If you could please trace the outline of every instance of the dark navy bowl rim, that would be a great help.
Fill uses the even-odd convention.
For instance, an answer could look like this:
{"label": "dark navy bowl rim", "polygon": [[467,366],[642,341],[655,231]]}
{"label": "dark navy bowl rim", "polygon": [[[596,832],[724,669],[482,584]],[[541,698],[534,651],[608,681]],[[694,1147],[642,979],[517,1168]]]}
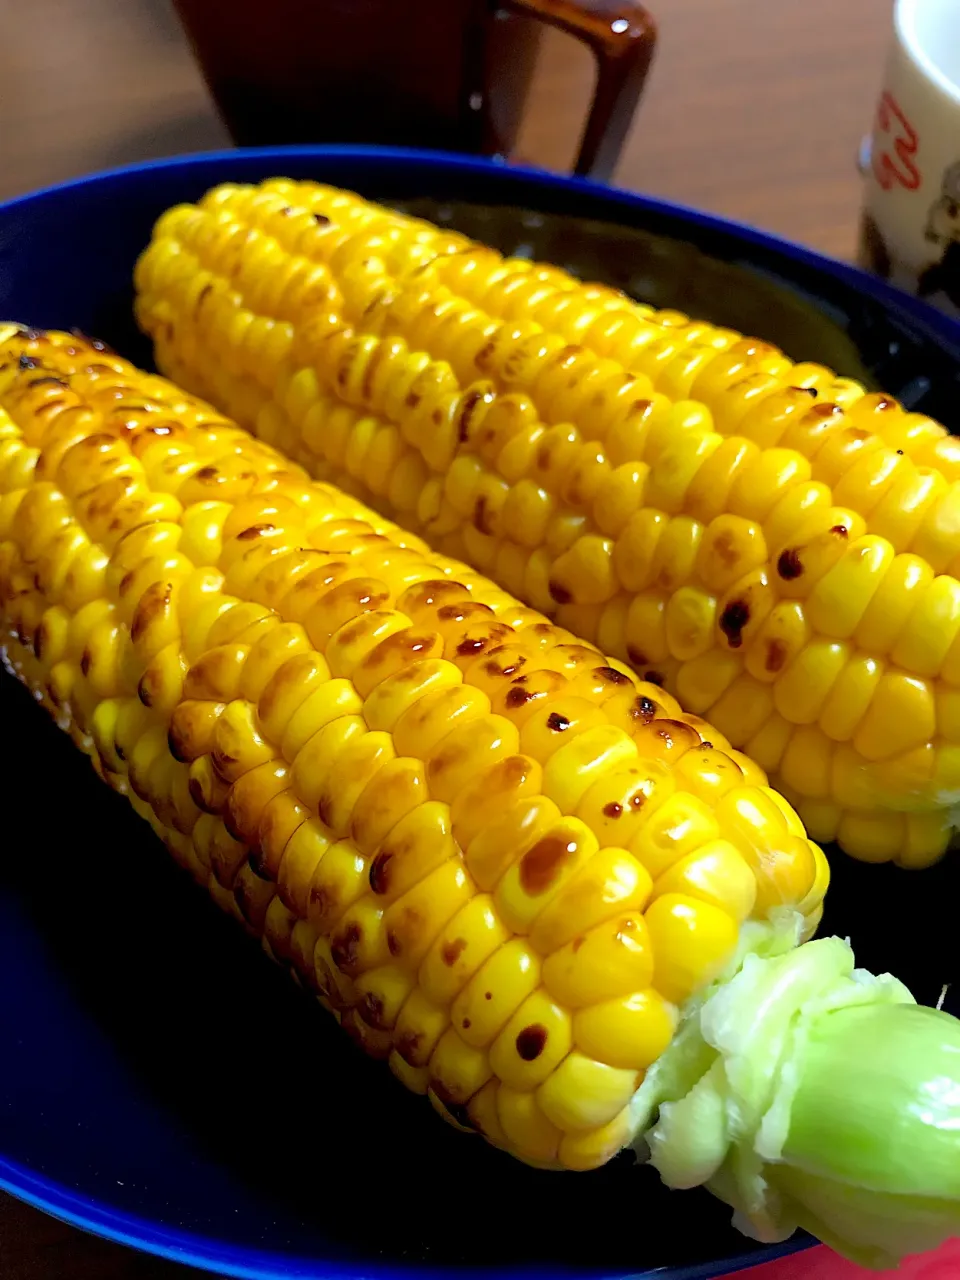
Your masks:
{"label": "dark navy bowl rim", "polygon": [[[520,198],[534,189],[581,194],[599,200],[614,226],[620,213],[640,214],[666,224],[664,234],[682,238],[685,229],[711,233],[732,242],[805,265],[869,296],[892,311],[904,313],[935,342],[960,345],[960,323],[852,265],[750,225],[667,200],[529,166],[432,151],[366,146],[328,145],[214,150],[154,159],[87,174],[0,202],[0,215],[12,210],[27,214],[31,204],[99,185],[110,186],[128,177],[172,168],[197,169],[241,155],[247,160],[276,160],[280,177],[284,156],[368,161],[373,172],[378,161],[394,166],[405,161],[437,174],[495,174],[500,193],[516,184]],[[273,1280],[296,1275],[315,1280],[364,1280],[371,1276],[404,1278],[454,1276],[454,1269],[411,1267],[387,1262],[319,1263],[315,1260],[239,1246],[207,1235],[160,1225],[136,1214],[88,1198],[0,1153],[0,1189],[52,1216],[95,1235],[181,1263],[248,1280]],[[725,1260],[724,1265],[737,1272],[808,1248],[815,1242],[800,1232],[793,1239]],[[640,1280],[667,1275],[672,1280],[703,1280],[716,1273],[716,1261],[681,1268],[663,1267],[625,1274],[620,1280]],[[496,1271],[459,1268],[478,1280],[531,1280],[536,1270],[497,1267]]]}
{"label": "dark navy bowl rim", "polygon": [[[367,1280],[372,1275],[417,1280],[469,1277],[473,1280],[530,1280],[539,1273],[528,1268],[429,1268],[361,1261],[353,1265],[319,1263],[314,1259],[239,1246],[186,1230],[160,1226],[131,1212],[115,1210],[76,1194],[63,1185],[0,1155],[0,1190],[62,1222],[112,1242],[137,1249],[174,1262],[244,1280],[286,1280],[298,1276],[305,1280]],[[730,1275],[810,1248],[810,1239],[801,1235],[786,1242],[774,1244],[725,1260]],[[626,1273],[616,1280],[654,1280],[658,1275],[674,1280],[707,1280],[716,1274],[714,1261],[678,1269],[670,1267]],[[545,1268],[540,1274],[547,1280],[550,1274]]]}
{"label": "dark navy bowl rim", "polygon": [[496,171],[498,182],[529,184],[556,192],[566,190],[599,198],[612,210],[631,210],[669,221],[676,230],[686,226],[727,237],[823,272],[897,312],[906,313],[936,341],[960,344],[960,322],[854,265],[742,221],[708,213],[682,203],[643,194],[592,180],[499,160],[427,150],[353,145],[300,145],[283,147],[231,148],[164,157],[101,170],[47,186],[0,202],[0,214],[13,209],[28,209],[31,202],[155,170],[200,168],[211,163],[222,163],[237,155],[254,160],[294,156],[395,163],[406,161],[439,173],[459,172],[477,175]]}

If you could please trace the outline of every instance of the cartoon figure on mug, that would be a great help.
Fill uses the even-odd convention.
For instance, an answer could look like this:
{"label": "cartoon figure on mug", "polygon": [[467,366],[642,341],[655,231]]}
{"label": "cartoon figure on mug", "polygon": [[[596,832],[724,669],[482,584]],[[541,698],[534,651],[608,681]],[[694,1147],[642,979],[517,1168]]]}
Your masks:
{"label": "cartoon figure on mug", "polygon": [[942,249],[939,259],[924,269],[918,280],[918,293],[920,297],[936,300],[934,295],[943,295],[960,313],[960,160],[944,170],[940,196],[930,208],[924,238]]}

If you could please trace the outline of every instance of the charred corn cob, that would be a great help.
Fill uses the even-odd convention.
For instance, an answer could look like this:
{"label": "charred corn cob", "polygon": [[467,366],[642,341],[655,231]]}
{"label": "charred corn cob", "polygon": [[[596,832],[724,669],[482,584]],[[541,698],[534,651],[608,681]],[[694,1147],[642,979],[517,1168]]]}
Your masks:
{"label": "charred corn cob", "polygon": [[939,425],[816,365],[795,364],[768,345],[672,312],[655,312],[608,288],[585,286],[556,268],[520,261],[327,187],[276,180],[258,188],[226,186],[161,218],[137,271],[139,321],[155,342],[159,365],[322,478],[331,480],[496,580],[500,585],[668,690],[763,765],[818,839],[835,840],[860,858],[921,866],[936,860],[951,839],[960,792],[960,446]]}
{"label": "charred corn cob", "polygon": [[[859,1124],[880,1124],[918,1081],[957,1079],[960,1023],[914,1004],[899,983],[855,973],[849,947],[835,939],[793,947],[817,920],[828,874],[822,855],[759,769],[665,695],[494,587],[295,467],[196,400],[80,338],[7,326],[0,330],[0,611],[4,660],[201,885],[334,1013],[346,1030],[448,1119],[533,1164],[583,1170],[602,1164],[645,1129],[657,1168],[673,1186],[707,1181],[766,1237],[806,1224],[854,1255],[876,1261],[925,1244],[955,1228],[958,1080],[896,1133],[883,1171],[864,1160],[853,1189],[836,1155]],[[904,1140],[952,1158],[907,1178]],[[849,1037],[878,1044],[867,1058],[882,1085],[855,1069]]]}

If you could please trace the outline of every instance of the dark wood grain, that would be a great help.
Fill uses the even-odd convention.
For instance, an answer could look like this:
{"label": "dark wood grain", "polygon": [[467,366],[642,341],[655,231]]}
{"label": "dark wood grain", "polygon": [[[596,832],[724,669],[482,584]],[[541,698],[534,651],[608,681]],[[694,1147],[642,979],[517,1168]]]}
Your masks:
{"label": "dark wood grain", "polygon": [[[880,80],[889,27],[889,5],[872,0],[723,0],[648,0],[661,36],[646,95],[615,178],[618,184],[747,221],[837,256],[853,256],[860,188],[854,160],[861,137],[868,129]],[[519,141],[525,155],[554,168],[567,167],[574,153],[574,139],[592,81],[589,55],[570,40],[553,36],[546,46],[534,110]]]}
{"label": "dark wood grain", "polygon": [[[842,257],[852,254],[859,192],[854,160],[859,139],[868,126],[887,36],[889,5],[867,0],[658,0],[648,0],[660,30],[660,46],[644,104],[626,146],[616,179],[621,184],[742,219]],[[28,5],[0,3],[0,199],[93,169],[149,157],[224,145],[227,140],[165,0],[37,0]],[[96,1240],[0,1196],[0,1275],[5,1280],[175,1280],[184,1270]],[[592,84],[591,55],[569,37],[550,32],[521,141],[522,156],[553,168],[567,168],[572,160]]]}

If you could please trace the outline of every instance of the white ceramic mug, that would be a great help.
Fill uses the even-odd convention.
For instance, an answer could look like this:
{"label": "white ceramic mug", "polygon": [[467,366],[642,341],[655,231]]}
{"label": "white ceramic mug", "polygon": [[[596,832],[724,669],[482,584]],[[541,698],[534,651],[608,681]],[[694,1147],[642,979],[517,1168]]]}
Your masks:
{"label": "white ceramic mug", "polygon": [[862,155],[865,189],[859,252],[860,264],[960,318],[960,0],[895,0],[893,39],[870,139]]}

